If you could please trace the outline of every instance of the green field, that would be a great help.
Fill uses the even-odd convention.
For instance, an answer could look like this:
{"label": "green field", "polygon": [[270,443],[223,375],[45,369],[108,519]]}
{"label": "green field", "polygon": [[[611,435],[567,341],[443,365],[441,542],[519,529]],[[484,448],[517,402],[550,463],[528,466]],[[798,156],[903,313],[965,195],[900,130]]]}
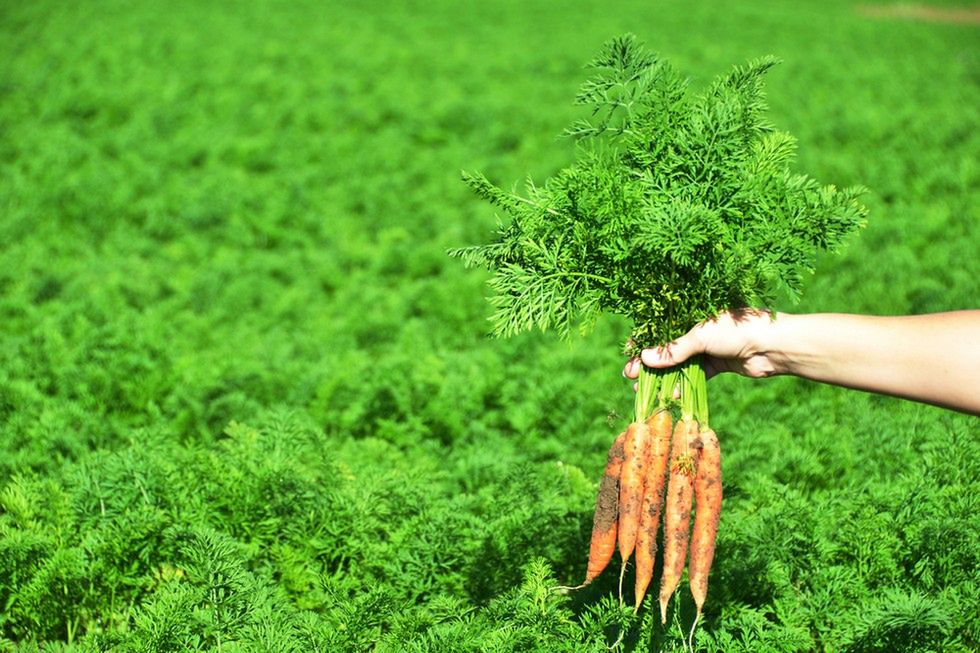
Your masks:
{"label": "green field", "polygon": [[[496,223],[493,210],[462,184],[459,170],[479,170],[504,188],[550,175],[574,157],[574,143],[556,136],[583,111],[571,103],[590,57],[609,38],[629,31],[689,75],[695,89],[747,59],[773,53],[783,61],[767,78],[772,121],[800,141],[796,167],[826,184],[867,186],[868,225],[840,256],[823,256],[801,304],[777,303],[778,310],[909,314],[980,306],[980,25],[869,15],[842,1],[673,3],[647,2],[252,2],[44,1],[0,4],[0,651],[218,651],[430,652],[604,651],[624,627],[626,651],[680,651],[694,612],[685,584],[675,619],[662,628],[651,597],[637,618],[617,605],[613,571],[585,591],[564,597],[550,588],[579,582],[584,573],[595,493],[610,442],[628,420],[633,392],[620,375],[625,321],[603,318],[592,334],[563,343],[549,333],[490,340],[487,275],[446,256],[447,248],[487,241]],[[706,613],[695,640],[698,651],[980,651],[980,442],[977,417],[793,379],[722,377],[710,382],[713,421],[725,453],[726,497]]]}

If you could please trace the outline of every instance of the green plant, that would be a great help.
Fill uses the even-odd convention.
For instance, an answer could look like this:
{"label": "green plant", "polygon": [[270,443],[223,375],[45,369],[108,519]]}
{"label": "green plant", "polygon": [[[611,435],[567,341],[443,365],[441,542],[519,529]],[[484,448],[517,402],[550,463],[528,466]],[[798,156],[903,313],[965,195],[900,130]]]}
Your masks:
{"label": "green plant", "polygon": [[[589,65],[597,74],[583,84],[575,102],[591,107],[591,117],[574,122],[564,133],[583,141],[579,158],[540,186],[528,181],[526,197],[500,189],[480,174],[463,174],[475,193],[507,212],[512,220],[500,226],[494,243],[451,250],[467,263],[492,269],[493,333],[503,337],[533,328],[554,329],[566,337],[576,324],[584,331],[603,310],[619,314],[633,321],[627,354],[668,342],[722,310],[771,303],[781,289],[798,299],[805,271],[812,271],[817,252],[838,247],[844,238],[862,224],[866,210],[857,200],[862,188],[835,189],[790,170],[796,141],[767,122],[762,78],[777,61],[769,56],[737,67],[697,95],[689,94],[686,82],[668,62],[646,51],[631,35],[611,40]],[[637,395],[637,420],[646,419],[659,386],[651,384],[649,392]]]}

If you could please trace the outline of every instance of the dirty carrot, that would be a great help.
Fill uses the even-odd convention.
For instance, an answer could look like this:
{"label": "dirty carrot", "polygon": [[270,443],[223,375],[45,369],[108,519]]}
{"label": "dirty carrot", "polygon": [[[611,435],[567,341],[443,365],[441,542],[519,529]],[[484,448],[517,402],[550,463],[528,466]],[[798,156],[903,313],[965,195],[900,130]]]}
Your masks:
{"label": "dirty carrot", "polygon": [[611,559],[616,547],[618,530],[619,494],[620,476],[625,456],[624,447],[627,432],[623,432],[617,438],[609,451],[604,474],[597,497],[586,577],[582,585],[587,585],[600,575]]}
{"label": "dirty carrot", "polygon": [[690,519],[693,497],[693,483],[697,471],[700,441],[698,439],[698,422],[690,418],[684,418],[676,424],[673,435],[671,465],[666,504],[664,532],[664,564],[659,595],[662,623],[666,623],[666,611],[670,598],[680,581],[688,548]]}
{"label": "dirty carrot", "polygon": [[664,498],[667,467],[671,446],[672,418],[669,410],[659,410],[646,421],[652,434],[651,461],[644,484],[644,495],[640,515],[640,521],[635,550],[636,577],[635,584],[635,611],[638,611],[652,578],[657,548],[657,534]]}
{"label": "dirty carrot", "polygon": [[691,590],[697,609],[696,624],[701,615],[707,592],[708,577],[713,559],[722,503],[722,484],[720,446],[715,432],[709,428],[699,433],[702,444],[701,455],[694,484],[694,494],[696,502],[695,514],[690,545],[690,555],[688,569]]}
{"label": "dirty carrot", "polygon": [[650,457],[650,430],[645,422],[635,421],[628,426],[624,443],[624,459],[620,481],[618,539],[619,551],[622,561],[619,594],[622,599],[622,581],[627,562],[634,549],[639,527],[641,505],[643,497],[643,486]]}

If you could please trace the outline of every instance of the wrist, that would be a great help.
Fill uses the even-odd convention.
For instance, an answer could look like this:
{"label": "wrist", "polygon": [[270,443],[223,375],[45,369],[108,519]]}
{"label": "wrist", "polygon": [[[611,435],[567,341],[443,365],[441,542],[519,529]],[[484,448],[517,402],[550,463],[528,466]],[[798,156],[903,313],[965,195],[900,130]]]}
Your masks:
{"label": "wrist", "polygon": [[738,368],[733,370],[754,378],[759,378],[790,373],[780,346],[779,323],[789,316],[780,312],[777,319],[775,311],[751,309],[733,312],[731,316],[742,340],[741,349],[737,356],[741,362]]}
{"label": "wrist", "polygon": [[765,356],[772,366],[774,375],[808,376],[808,372],[815,364],[812,344],[807,334],[813,329],[812,316],[791,314],[780,312],[777,317],[775,313],[764,331],[763,342]]}

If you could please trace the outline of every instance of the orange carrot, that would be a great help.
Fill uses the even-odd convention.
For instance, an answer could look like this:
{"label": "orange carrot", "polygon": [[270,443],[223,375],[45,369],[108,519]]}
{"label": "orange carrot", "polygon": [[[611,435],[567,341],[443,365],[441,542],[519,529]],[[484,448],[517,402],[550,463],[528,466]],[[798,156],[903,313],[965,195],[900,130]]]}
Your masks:
{"label": "orange carrot", "polygon": [[719,525],[722,500],[722,486],[720,446],[714,430],[706,429],[700,435],[703,445],[694,485],[696,508],[690,546],[690,555],[688,571],[691,589],[697,609],[697,618],[700,617],[707,592],[708,576],[714,556],[716,538]]}
{"label": "orange carrot", "polygon": [[620,482],[619,509],[619,528],[618,537],[619,551],[622,561],[620,580],[620,597],[622,597],[622,580],[627,562],[634,549],[638,532],[640,512],[643,495],[643,486],[650,457],[650,428],[643,422],[632,422],[627,429],[624,444],[625,457]]}
{"label": "orange carrot", "polygon": [[624,459],[624,442],[626,438],[626,432],[622,432],[615,440],[608,454],[606,467],[597,498],[586,578],[582,585],[587,585],[600,575],[611,559],[616,548],[618,529],[620,475]]}
{"label": "orange carrot", "polygon": [[651,459],[644,484],[644,492],[640,515],[640,521],[635,550],[636,570],[635,593],[635,610],[638,611],[652,578],[657,548],[657,534],[664,498],[667,467],[671,446],[672,417],[668,410],[659,410],[646,421],[652,434]]}
{"label": "orange carrot", "polygon": [[666,504],[664,531],[664,564],[659,595],[662,623],[666,623],[666,610],[670,599],[680,580],[688,547],[690,518],[693,496],[693,484],[697,468],[699,455],[698,424],[694,419],[685,418],[678,422],[674,430],[672,445],[671,467]]}

